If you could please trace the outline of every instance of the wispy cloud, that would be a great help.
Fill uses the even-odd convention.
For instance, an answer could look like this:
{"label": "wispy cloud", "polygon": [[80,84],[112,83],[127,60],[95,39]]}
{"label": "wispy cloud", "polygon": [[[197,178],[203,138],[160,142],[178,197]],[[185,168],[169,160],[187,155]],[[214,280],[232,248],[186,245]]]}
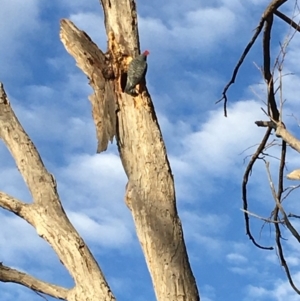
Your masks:
{"label": "wispy cloud", "polygon": [[[242,68],[237,84],[231,91],[227,118],[223,117],[222,105],[216,106],[215,102],[221,94],[221,89],[231,73],[228,66],[233,66],[261,16],[262,10],[270,1],[253,1],[245,2],[228,0],[218,1],[175,1],[168,3],[156,0],[146,3],[138,3],[141,46],[150,50],[147,80],[158,115],[175,179],[179,211],[190,257],[204,300],[218,300],[220,296],[228,296],[223,280],[233,278],[239,286],[230,300],[294,300],[295,295],[286,282],[275,252],[262,253],[251,245],[244,234],[240,190],[241,175],[245,166],[243,160],[254,149],[246,149],[260,142],[264,130],[255,126],[253,121],[266,118],[260,108],[264,99],[264,91],[258,97],[250,91],[249,86],[257,88],[262,79],[258,70],[250,81],[250,69]],[[58,38],[59,19],[69,17],[106,51],[106,37],[99,2],[75,1],[56,1],[46,4],[31,0],[23,4],[5,0],[1,3],[0,22],[0,41],[1,81],[7,82],[7,91],[17,115],[39,149],[48,168],[56,176],[60,196],[70,218],[96,255],[117,292],[128,301],[136,291],[135,282],[148,292],[138,300],[152,300],[151,282],[137,241],[131,215],[124,203],[126,177],[114,144],[106,154],[96,154],[96,137],[87,96],[91,93],[88,81],[65,51]],[[31,227],[13,215],[1,212],[0,247],[4,262],[34,272],[41,268],[46,279],[53,279],[54,275],[62,273],[62,268],[50,247],[39,238]],[[284,118],[297,134],[298,127],[294,118],[287,116],[299,112],[298,89],[298,37],[289,48],[285,71],[297,73],[284,78],[285,96],[287,100]],[[0,145],[1,189],[23,200],[30,201],[30,196],[8,152]],[[272,201],[263,164],[254,168],[255,176],[251,177],[251,199],[257,200],[261,210],[265,210]],[[298,281],[298,243],[289,237],[287,258],[294,270]],[[15,294],[9,293],[10,285],[3,292],[4,300],[32,299],[26,290],[14,287]],[[297,154],[289,152],[289,168],[299,167]],[[273,242],[272,237],[264,232],[261,237]],[[118,270],[110,263],[118,260]],[[254,61],[259,65],[261,57],[255,57]],[[254,221],[256,234],[261,232]],[[30,258],[36,258],[39,263],[33,264]],[[283,39],[283,31],[275,39]],[[271,159],[273,169],[277,161]]]}

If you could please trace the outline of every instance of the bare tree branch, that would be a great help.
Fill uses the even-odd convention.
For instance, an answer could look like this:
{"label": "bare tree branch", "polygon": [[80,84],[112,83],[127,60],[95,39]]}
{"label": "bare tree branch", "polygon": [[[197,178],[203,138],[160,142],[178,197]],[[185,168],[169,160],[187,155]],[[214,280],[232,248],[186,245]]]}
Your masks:
{"label": "bare tree branch", "polygon": [[254,44],[262,29],[265,23],[265,21],[269,20],[270,22],[270,18],[272,18],[273,13],[283,4],[288,1],[286,0],[273,0],[268,6],[265,10],[261,19],[252,38],[244,50],[238,62],[235,67],[231,78],[223,90],[222,94],[222,98],[217,101],[216,103],[218,103],[223,100],[224,100],[224,115],[226,118],[227,114],[227,94],[226,94],[229,88],[235,81],[239,70],[243,62],[250,50]]}
{"label": "bare tree branch", "polygon": [[119,75],[114,73],[113,67],[111,65],[111,58],[108,52],[106,56],[90,38],[86,33],[80,30],[69,20],[63,19],[61,23],[60,37],[66,49],[76,60],[78,66],[87,76],[90,80],[90,84],[94,91],[94,94],[89,97],[92,105],[92,112],[97,134],[98,143],[97,152],[101,152],[107,149],[108,142],[113,140],[116,133],[116,100],[113,92],[115,88],[112,80]]}
{"label": "bare tree branch", "polygon": [[293,236],[300,242],[300,236],[296,230],[292,225],[289,220],[287,215],[284,210],[277,196],[273,182],[269,167],[269,162],[266,162],[266,166],[269,182],[272,194],[275,201],[276,205],[283,216],[284,221],[287,227],[290,231]]}
{"label": "bare tree branch", "polygon": [[[266,166],[268,178],[272,194],[275,201],[276,207],[274,211],[274,217],[277,221],[278,217],[278,211],[280,211],[283,216],[283,219],[287,227],[293,236],[300,242],[300,237],[298,233],[294,227],[293,227],[288,218],[281,204],[280,199],[277,197],[280,196],[282,191],[280,187],[279,190],[280,195],[276,194],[276,193],[275,189],[271,175],[269,166],[269,162],[266,162]],[[299,294],[300,294],[300,290],[296,287],[293,280],[287,263],[286,262],[284,255],[283,250],[281,243],[281,234],[280,225],[275,223],[276,237],[276,244],[278,249],[280,261],[281,261],[281,265],[284,267],[287,277],[292,288]]]}
{"label": "bare tree branch", "polygon": [[281,138],[287,143],[295,150],[298,152],[300,152],[300,141],[296,138],[288,131],[283,123],[277,123],[276,126],[276,136]]}
{"label": "bare tree branch", "polygon": [[285,199],[287,199],[290,194],[297,189],[300,188],[300,184],[298,185],[289,187],[284,190],[287,191],[287,192],[281,200],[281,204]]}
{"label": "bare tree branch", "polygon": [[269,137],[272,130],[273,129],[269,127],[266,131],[266,132],[262,140],[255,153],[255,154],[252,155],[251,159],[248,164],[243,177],[242,190],[243,208],[246,227],[246,233],[255,246],[262,249],[271,250],[274,248],[272,247],[264,247],[257,243],[251,232],[250,227],[250,221],[248,213],[247,187],[248,183],[250,174],[254,165],[254,164],[263,150],[267,142]]}
{"label": "bare tree branch", "polygon": [[296,214],[289,213],[288,216],[289,217],[297,218],[300,219],[300,215],[296,215]]}
{"label": "bare tree branch", "polygon": [[11,282],[15,283],[20,284],[28,288],[41,293],[49,295],[49,296],[63,300],[66,300],[69,290],[60,286],[54,285],[40,280],[32,276],[27,274],[3,265],[4,264],[0,263],[0,281],[5,282]]}
{"label": "bare tree branch", "polygon": [[257,218],[267,223],[279,223],[283,224],[285,222],[274,220],[269,218],[265,218],[256,214],[253,213],[249,211],[243,210],[245,209],[239,209],[243,212],[249,215],[250,216],[256,217]]}
{"label": "bare tree branch", "polygon": [[274,85],[273,76],[270,71],[271,67],[270,66],[271,62],[270,53],[270,47],[271,31],[273,23],[273,14],[269,14],[265,20],[266,20],[264,33],[263,36],[263,47],[264,67],[263,71],[265,82],[266,80],[268,91],[268,115],[273,119],[271,120],[279,121],[279,114],[276,103],[274,91]]}
{"label": "bare tree branch", "polygon": [[272,121],[256,121],[255,124],[260,127],[269,127],[275,129],[276,129],[276,124]]}
{"label": "bare tree branch", "polygon": [[295,291],[296,293],[300,294],[300,292],[298,288],[295,285],[290,272],[287,262],[286,262],[282,246],[281,241],[281,233],[279,224],[275,224],[276,236],[276,243],[278,251],[279,257],[281,264],[283,267],[287,276],[289,282],[291,286]]}
{"label": "bare tree branch", "polygon": [[[262,108],[263,112],[269,117],[270,121],[256,121],[255,124],[260,127],[267,127],[267,131],[256,152],[252,157],[246,169],[243,179],[242,190],[243,188],[243,198],[244,212],[246,224],[246,230],[251,240],[255,243],[254,239],[251,234],[249,226],[249,214],[266,222],[274,224],[276,236],[276,243],[280,260],[285,270],[289,282],[292,288],[300,295],[300,292],[294,283],[287,263],[285,259],[281,242],[281,225],[284,224],[294,237],[300,242],[300,236],[289,220],[289,217],[300,217],[293,214],[287,215],[281,203],[288,197],[291,192],[300,186],[284,189],[283,185],[287,144],[300,153],[300,141],[293,136],[286,128],[282,120],[282,109],[285,102],[282,91],[283,65],[287,47],[297,31],[300,31],[300,26],[277,9],[288,0],[272,0],[264,12],[254,36],[259,34],[264,25],[263,42],[263,75],[267,88],[267,110]],[[271,215],[272,219],[266,219],[248,211],[247,190],[247,185],[252,168],[257,159],[263,159],[265,162],[272,194],[275,201],[275,207]],[[271,71],[271,35],[274,15],[278,16],[296,30],[285,41],[281,48],[280,52]],[[279,168],[277,193],[269,169],[269,163],[264,160],[266,149],[266,143],[273,128],[276,136],[282,138],[281,149],[281,154]],[[234,82],[242,62],[240,59],[233,72],[233,76],[223,91],[223,96],[220,101],[224,99],[224,112],[226,117],[227,90]],[[286,176],[289,179],[300,179],[300,170],[296,170]],[[274,75],[276,67],[279,72],[279,85],[277,89],[274,88]],[[275,97],[278,90],[280,90],[280,112],[279,112]],[[253,37],[248,46],[254,44]],[[245,49],[242,58],[244,59]],[[283,195],[288,190],[284,197]]]}
{"label": "bare tree branch", "polygon": [[2,208],[12,212],[21,217],[27,220],[29,215],[31,205],[18,200],[3,192],[0,192],[0,207],[2,207]]}
{"label": "bare tree branch", "polygon": [[295,29],[300,32],[300,26],[291,19],[284,14],[277,10],[273,12],[275,13],[274,14],[287,23]]}
{"label": "bare tree branch", "polygon": [[[78,65],[89,78],[94,94],[91,98],[93,109],[93,116],[97,131],[98,143],[98,152],[105,150],[108,143],[115,135],[124,169],[128,177],[128,183],[126,197],[127,203],[132,213],[138,235],[152,279],[157,300],[164,301],[168,300],[199,301],[199,295],[195,279],[191,269],[184,240],[182,226],[177,211],[173,176],[151,98],[145,84],[139,85],[139,94],[135,97],[125,94],[123,88],[127,78],[128,61],[140,52],[137,24],[137,15],[134,0],[102,0],[108,43],[108,52],[104,55],[85,33],[77,29],[73,23],[62,19],[60,37],[67,51],[75,58]],[[8,147],[23,177],[31,192],[34,202],[31,208],[30,221],[42,238],[49,242],[74,280],[75,286],[68,295],[68,301],[88,300],[111,301],[115,299],[99,267],[82,238],[78,234],[69,221],[62,207],[57,191],[54,177],[48,173],[32,142],[19,123],[10,106],[2,85],[1,87],[0,100],[0,136]]]}
{"label": "bare tree branch", "polygon": [[227,100],[228,102],[227,96],[227,92],[231,85],[234,84],[239,70],[245,59],[247,55],[251,49],[260,33],[263,27],[265,20],[262,18],[259,23],[252,38],[244,50],[238,62],[235,67],[231,78],[229,82],[228,82],[223,90],[222,94],[222,98],[217,101],[216,103],[218,103],[224,100],[224,116],[227,117]]}
{"label": "bare tree branch", "polygon": [[272,0],[264,12],[263,17],[263,18],[267,18],[270,14],[272,14],[281,6],[286,2],[289,0]]}
{"label": "bare tree branch", "polygon": [[[174,181],[166,150],[151,97],[145,85],[140,85],[139,94],[133,97],[123,92],[123,85],[127,78],[128,61],[140,53],[137,23],[137,14],[134,0],[101,0],[104,11],[106,32],[108,39],[108,49],[109,59],[114,75],[111,85],[117,107],[116,120],[116,139],[122,163],[128,179],[128,183],[125,198],[134,220],[138,237],[150,272],[157,300],[164,301],[169,300],[198,301],[199,297],[195,279],[191,269],[184,240],[181,222],[177,212]],[[64,28],[67,22],[62,22],[61,38],[66,48],[72,48],[71,43],[65,43],[66,39]],[[74,36],[69,40],[77,46],[77,42],[73,41]],[[97,83],[101,86],[106,85],[102,82]],[[77,56],[76,50],[71,55]],[[81,58],[76,58],[77,62]]]}
{"label": "bare tree branch", "polygon": [[[140,52],[139,33],[138,33],[136,4],[134,0],[100,0],[104,11],[105,19],[105,24],[106,30],[109,40],[109,49],[112,49],[112,43],[118,46],[121,53],[125,53],[134,57],[138,55]],[[122,16],[122,21],[120,20],[120,16]]]}
{"label": "bare tree branch", "polygon": [[280,164],[279,168],[278,183],[277,195],[277,199],[280,200],[282,199],[282,195],[284,191],[283,185],[284,173],[285,164],[286,158],[286,142],[284,141],[282,142],[281,153]]}
{"label": "bare tree branch", "polygon": [[[2,138],[9,149],[33,197],[33,204],[26,207],[20,203],[8,198],[2,200],[2,204],[17,211],[19,205],[24,213],[27,208],[26,216],[26,220],[36,229],[37,233],[51,245],[60,259],[62,263],[68,270],[75,282],[75,286],[68,297],[70,301],[79,299],[82,294],[88,299],[97,299],[105,301],[113,301],[115,299],[106,281],[102,272],[92,254],[67,217],[63,209],[57,192],[55,179],[46,169],[33,143],[25,132],[14,113],[10,105],[2,84],[0,84],[0,138]],[[93,283],[93,290],[89,289]]]}
{"label": "bare tree branch", "polygon": [[260,127],[271,127],[274,129],[275,129],[276,136],[281,138],[294,149],[298,152],[300,152],[300,140],[299,140],[292,135],[286,128],[284,124],[285,123],[280,122],[268,121],[256,121],[255,124]]}
{"label": "bare tree branch", "polygon": [[[0,83],[0,137],[4,142],[15,160],[17,166],[35,201],[41,203],[45,201],[42,192],[46,186],[50,185],[55,195],[53,195],[53,200],[58,199],[56,189],[56,183],[52,175],[47,172],[41,159],[33,143],[23,129],[12,109],[10,105],[2,83]],[[60,206],[60,203],[56,204]]]}

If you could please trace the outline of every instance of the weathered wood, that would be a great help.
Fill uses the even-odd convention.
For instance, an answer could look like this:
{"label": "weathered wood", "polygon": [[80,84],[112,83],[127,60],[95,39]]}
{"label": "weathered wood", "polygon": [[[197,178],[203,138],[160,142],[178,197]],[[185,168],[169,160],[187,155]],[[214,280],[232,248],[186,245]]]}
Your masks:
{"label": "weathered wood", "polygon": [[287,179],[292,180],[300,180],[300,169],[295,169],[297,170],[294,170],[290,173],[286,175]]}
{"label": "weathered wood", "polygon": [[[0,83],[0,137],[4,142],[15,160],[17,167],[21,174],[31,193],[33,199],[33,203],[29,205],[23,203],[2,193],[0,195],[0,207],[10,210],[22,217],[35,228],[39,236],[48,242],[54,250],[62,263],[67,269],[74,280],[75,284],[74,288],[70,290],[66,293],[66,300],[71,301],[86,300],[103,300],[110,301],[115,300],[96,261],[85,243],[74,228],[67,217],[63,209],[57,192],[55,179],[46,169],[33,143],[25,132],[14,113],[11,107],[3,87],[2,83]],[[45,283],[41,283],[38,279],[31,283],[30,280],[34,277],[27,277],[28,283],[23,281],[23,285],[31,288],[35,285],[39,285],[39,291],[50,294],[53,287],[44,288]],[[12,277],[14,271],[6,271],[8,276]],[[1,281],[4,281],[5,275],[2,270],[1,277]]]}
{"label": "weathered wood", "polygon": [[[127,185],[126,202],[133,215],[138,237],[141,244],[152,279],[157,299],[163,301],[174,300],[186,300],[190,301],[199,300],[198,292],[193,274],[189,263],[183,236],[181,223],[177,213],[173,178],[162,136],[151,99],[146,87],[141,86],[139,95],[134,98],[122,92],[122,77],[126,71],[130,57],[140,54],[135,4],[134,0],[101,0],[105,15],[105,23],[108,40],[108,49],[115,78],[113,88],[114,98],[118,104],[116,130],[117,143],[124,168],[129,180]],[[62,39],[67,49],[71,53],[68,45],[72,45],[72,49],[85,48],[86,43],[81,43],[76,33],[69,37],[64,36],[69,32],[65,30],[66,20],[62,24]],[[78,63],[83,59],[73,51],[72,52],[80,68],[85,63]],[[105,80],[101,78],[95,84],[101,86],[105,85]],[[65,40],[71,40],[69,44],[65,44]],[[90,79],[92,74],[87,74],[84,70]]]}
{"label": "weathered wood", "polygon": [[140,52],[139,38],[137,22],[137,15],[136,4],[134,0],[100,0],[104,11],[106,32],[111,41],[110,33],[111,35],[113,32],[115,43],[116,49],[109,47],[114,54],[119,47],[122,53],[133,56],[137,56]]}
{"label": "weathered wood", "polygon": [[11,282],[20,284],[30,288],[37,292],[43,293],[59,299],[64,300],[67,298],[68,292],[69,290],[65,288],[45,282],[39,280],[27,274],[5,266],[0,263],[0,281],[7,282]]}
{"label": "weathered wood", "polygon": [[109,58],[101,51],[85,32],[81,31],[69,20],[61,20],[61,26],[60,37],[66,49],[76,60],[78,66],[87,76],[90,80],[90,84],[94,91],[94,93],[89,98],[92,105],[92,112],[97,134],[98,143],[97,152],[101,152],[107,149],[108,143],[114,139],[116,127],[116,102],[113,90],[114,90],[113,85],[114,74],[109,62]]}
{"label": "weathered wood", "polygon": [[[177,213],[173,178],[162,136],[153,105],[145,84],[138,86],[139,95],[133,98],[123,92],[128,62],[140,52],[135,4],[134,0],[102,0],[105,16],[105,21],[108,40],[108,51],[104,55],[85,33],[79,30],[71,21],[61,20],[60,37],[67,50],[75,59],[78,65],[89,78],[94,94],[90,97],[97,134],[99,152],[105,150],[109,141],[116,137],[121,159],[128,178],[128,182],[125,200],[133,215],[138,235],[152,279],[157,299],[161,301],[194,301],[199,300],[198,292],[188,259],[183,236],[181,223]],[[32,195],[33,204],[27,205],[0,192],[0,206],[14,212],[25,219],[36,228],[38,234],[50,244],[73,278],[75,285],[73,289],[66,291],[62,288],[61,293],[66,293],[66,299],[70,301],[95,300],[115,300],[96,261],[83,241],[69,221],[62,207],[57,193],[55,179],[46,169],[34,145],[21,126],[11,108],[3,87],[0,92],[0,136],[4,141],[13,156],[20,171]],[[51,287],[46,290],[41,288],[45,283],[34,281],[41,284],[40,289],[50,295]]]}

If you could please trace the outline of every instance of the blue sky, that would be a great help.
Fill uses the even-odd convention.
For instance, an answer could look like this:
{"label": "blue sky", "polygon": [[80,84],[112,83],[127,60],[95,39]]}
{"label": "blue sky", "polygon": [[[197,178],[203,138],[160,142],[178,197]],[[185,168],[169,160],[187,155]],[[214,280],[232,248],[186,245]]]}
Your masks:
{"label": "blue sky", "polygon": [[[178,208],[183,227],[190,260],[203,301],[232,300],[294,300],[298,299],[286,280],[275,251],[263,251],[255,248],[245,234],[241,195],[242,176],[245,168],[244,158],[253,152],[253,148],[246,150],[260,141],[265,131],[255,126],[254,121],[265,118],[261,110],[265,89],[260,72],[255,65],[262,66],[261,36],[243,66],[236,83],[229,92],[228,118],[224,118],[222,104],[215,105],[244,47],[250,39],[264,9],[269,1],[207,0],[166,1],[154,0],[150,1],[137,1],[141,49],[149,49],[147,82],[166,144],[175,180]],[[155,300],[151,282],[137,238],[131,216],[123,201],[126,182],[126,178],[114,143],[106,153],[96,154],[96,137],[88,97],[92,92],[87,79],[75,65],[74,59],[68,55],[59,39],[59,19],[69,18],[80,28],[86,31],[102,50],[106,50],[106,38],[101,7],[98,1],[77,0],[73,1],[2,0],[0,14],[0,80],[4,85],[18,118],[36,145],[49,171],[55,175],[61,200],[70,218],[95,255],[117,299],[123,301],[131,300],[144,301]],[[0,209],[0,259],[4,264],[27,272],[43,280],[70,287],[72,281],[49,245],[38,237],[34,229],[19,218]],[[299,119],[299,51],[300,39],[296,36],[290,45],[283,72],[295,74],[284,78],[284,96],[287,100],[283,114],[284,121],[297,135],[298,125],[292,114]],[[250,210],[267,218],[274,207],[264,166],[260,161],[254,169],[249,188]],[[0,143],[0,190],[28,202],[32,199],[5,146]],[[34,292],[17,285],[0,283],[0,301],[42,300]],[[296,283],[300,286],[299,246],[288,233],[283,231],[287,258]],[[267,225],[261,230],[262,223],[252,218],[253,233],[261,244],[274,246],[274,233]],[[291,31],[281,20],[275,20],[275,33],[272,40],[274,60],[279,50],[279,45]],[[287,173],[299,167],[297,153],[289,151]],[[297,191],[286,204],[289,210],[297,214]],[[293,11],[293,1],[285,5],[285,11],[291,16]],[[277,160],[269,159],[276,180]],[[278,149],[274,148],[270,153],[278,156]],[[296,228],[300,226],[297,221],[293,221]]]}

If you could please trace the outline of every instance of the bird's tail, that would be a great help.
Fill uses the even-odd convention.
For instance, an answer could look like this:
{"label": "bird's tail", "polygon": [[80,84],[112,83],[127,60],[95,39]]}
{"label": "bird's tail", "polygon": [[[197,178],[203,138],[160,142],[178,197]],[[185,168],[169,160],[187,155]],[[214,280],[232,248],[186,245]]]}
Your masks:
{"label": "bird's tail", "polygon": [[131,90],[128,84],[127,83],[124,90],[125,94],[126,92],[128,95]]}
{"label": "bird's tail", "polygon": [[125,86],[124,92],[132,96],[136,96],[137,94],[135,90],[135,88],[131,88],[130,85],[126,85],[126,88]]}

